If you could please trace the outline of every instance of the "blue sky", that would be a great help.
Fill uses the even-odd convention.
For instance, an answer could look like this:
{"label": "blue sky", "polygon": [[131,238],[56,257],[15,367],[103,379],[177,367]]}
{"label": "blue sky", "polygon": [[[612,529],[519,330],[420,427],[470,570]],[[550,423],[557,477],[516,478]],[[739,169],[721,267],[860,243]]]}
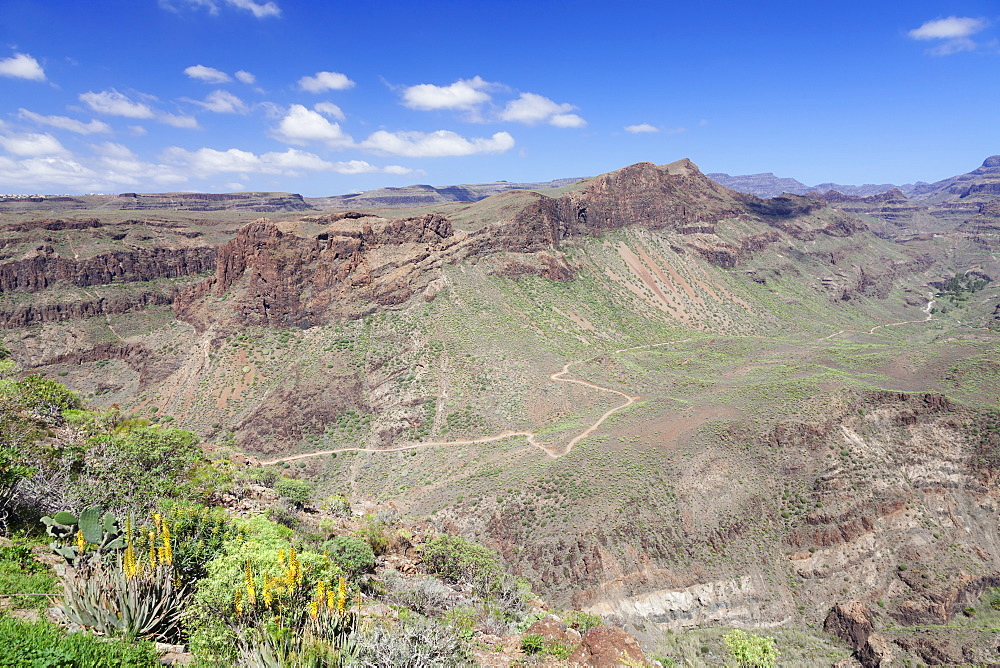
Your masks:
{"label": "blue sky", "polygon": [[706,172],[741,174],[769,171],[813,184],[829,181],[849,184],[932,181],[971,170],[1000,149],[1000,10],[997,1],[792,3],[552,2],[347,2],[278,0],[0,0],[0,192],[46,193],[279,190],[318,196],[415,183],[441,185],[499,180],[532,181],[603,173],[641,160],[662,164],[688,156]]}

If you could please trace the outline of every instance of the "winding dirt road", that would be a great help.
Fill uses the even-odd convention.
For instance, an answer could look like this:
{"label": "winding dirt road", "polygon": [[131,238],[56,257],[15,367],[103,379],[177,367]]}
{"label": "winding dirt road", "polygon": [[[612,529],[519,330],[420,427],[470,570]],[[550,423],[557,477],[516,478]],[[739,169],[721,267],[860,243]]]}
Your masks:
{"label": "winding dirt road", "polygon": [[673,341],[629,347],[589,358],[566,363],[560,371],[548,375],[551,381],[578,384],[599,391],[618,395],[625,399],[625,402],[605,412],[600,418],[571,440],[560,453],[541,444],[537,439],[537,432],[527,431],[505,431],[493,436],[471,439],[462,439],[450,441],[418,442],[395,447],[378,449],[372,448],[346,447],[288,456],[261,462],[265,465],[270,465],[313,457],[343,452],[366,452],[377,453],[396,452],[441,446],[454,446],[493,442],[513,437],[524,437],[528,443],[544,452],[549,458],[554,459],[570,453],[576,444],[590,435],[615,413],[632,405],[639,398],[611,388],[606,388],[584,380],[562,377],[569,373],[569,367],[575,365],[591,361],[606,354],[612,355],[640,349],[666,346],[690,341],[691,338]]}

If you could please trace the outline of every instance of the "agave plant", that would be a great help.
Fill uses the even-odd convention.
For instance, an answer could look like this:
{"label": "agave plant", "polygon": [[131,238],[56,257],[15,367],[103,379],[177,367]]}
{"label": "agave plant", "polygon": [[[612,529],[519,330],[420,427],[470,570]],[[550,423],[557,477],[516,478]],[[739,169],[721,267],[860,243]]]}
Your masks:
{"label": "agave plant", "polygon": [[170,563],[161,563],[142,572],[127,569],[120,557],[113,564],[97,563],[82,571],[67,573],[63,582],[65,594],[61,609],[66,618],[80,625],[111,635],[122,635],[166,642],[174,641],[179,635],[180,616],[192,593],[189,587],[177,583]]}

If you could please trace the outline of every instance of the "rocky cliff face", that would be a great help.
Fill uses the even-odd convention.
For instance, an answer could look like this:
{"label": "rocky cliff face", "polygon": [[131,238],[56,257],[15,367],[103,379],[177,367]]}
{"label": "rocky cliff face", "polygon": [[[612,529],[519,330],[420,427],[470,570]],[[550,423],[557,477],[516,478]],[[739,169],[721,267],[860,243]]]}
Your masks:
{"label": "rocky cliff face", "polygon": [[0,329],[15,329],[48,322],[61,322],[85,318],[120,314],[155,306],[172,304],[178,290],[174,289],[163,292],[146,290],[126,296],[111,298],[100,297],[95,299],[48,304],[27,304],[0,311]]}
{"label": "rocky cliff face", "polygon": [[403,303],[435,278],[434,269],[455,256],[447,254],[458,242],[448,221],[439,215],[429,214],[421,217],[390,221],[373,219],[342,219],[314,238],[305,238],[284,232],[266,218],[245,226],[234,239],[220,249],[214,276],[180,295],[174,303],[177,316],[203,329],[213,322],[224,324],[308,327],[338,319],[359,317],[376,309]]}
{"label": "rocky cliff face", "polygon": [[55,254],[51,246],[42,246],[30,257],[0,264],[0,292],[37,292],[60,282],[79,287],[84,287],[119,282],[149,281],[158,278],[170,278],[195,275],[214,268],[216,249],[209,247],[174,249],[156,248],[145,250],[134,249],[97,255],[80,261]]}

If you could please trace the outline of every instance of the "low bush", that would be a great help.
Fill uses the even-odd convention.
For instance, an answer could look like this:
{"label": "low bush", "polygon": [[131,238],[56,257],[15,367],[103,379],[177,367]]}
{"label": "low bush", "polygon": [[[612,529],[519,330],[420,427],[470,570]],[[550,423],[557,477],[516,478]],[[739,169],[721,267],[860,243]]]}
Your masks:
{"label": "low bush", "polygon": [[356,582],[361,575],[369,571],[374,567],[375,555],[369,544],[359,539],[346,536],[338,536],[323,544],[323,551],[328,554],[332,561],[343,570],[349,579]]}
{"label": "low bush", "polygon": [[300,507],[308,503],[311,499],[313,491],[313,485],[305,481],[295,479],[290,477],[282,476],[275,481],[274,485],[274,489],[280,496],[289,500]]}

